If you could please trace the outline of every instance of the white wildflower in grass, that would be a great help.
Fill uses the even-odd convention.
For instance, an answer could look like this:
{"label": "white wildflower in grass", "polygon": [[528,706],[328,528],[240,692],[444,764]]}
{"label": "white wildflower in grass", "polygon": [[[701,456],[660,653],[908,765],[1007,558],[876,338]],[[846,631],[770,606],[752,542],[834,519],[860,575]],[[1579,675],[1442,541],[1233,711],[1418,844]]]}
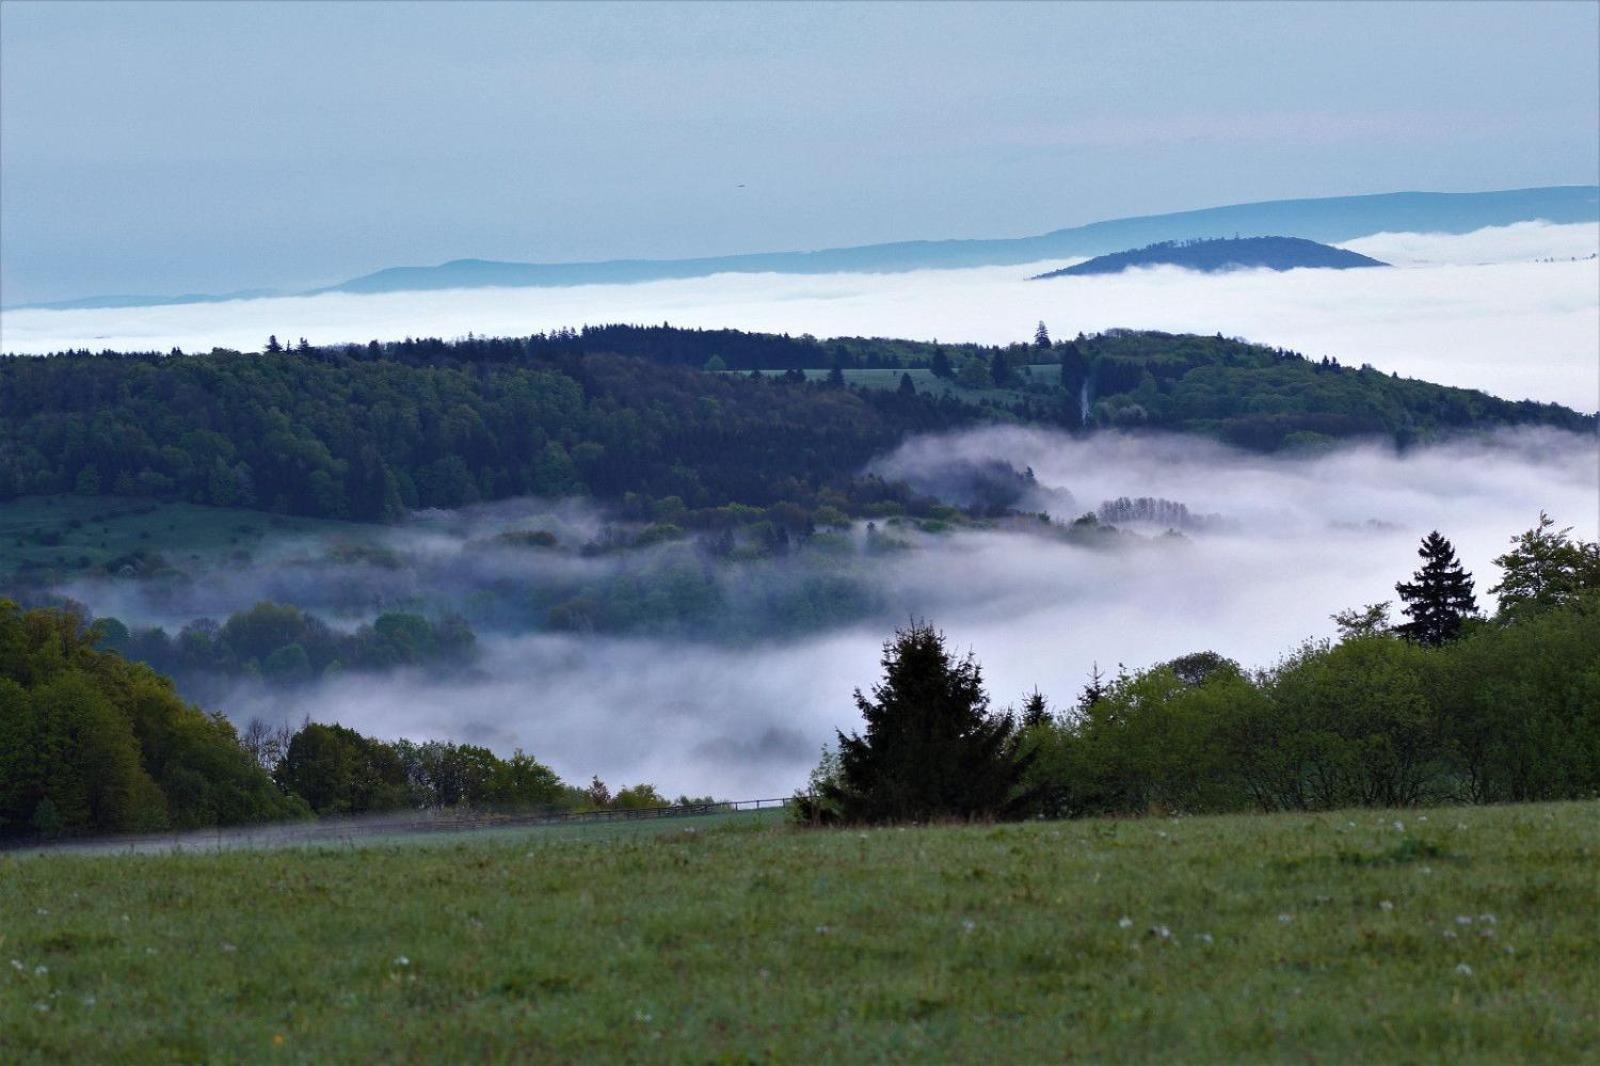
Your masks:
{"label": "white wildflower in grass", "polygon": [[1497,917],[1492,913],[1483,913],[1478,916],[1478,921],[1483,924],[1492,925],[1497,924]]}
{"label": "white wildflower in grass", "polygon": [[1395,820],[1392,824],[1393,829],[1398,832],[1404,832],[1405,827],[1403,822],[1399,820]]}
{"label": "white wildflower in grass", "polygon": [[1447,928],[1443,932],[1443,938],[1451,940],[1457,939],[1457,935],[1455,931]]}
{"label": "white wildflower in grass", "polygon": [[34,1011],[41,1013],[45,1013],[49,1012],[51,1008],[49,1003],[43,1002],[36,1002],[34,1005]]}
{"label": "white wildflower in grass", "polygon": [[976,922],[969,918],[963,920],[961,924],[964,932],[969,933],[973,932],[976,927]]}
{"label": "white wildflower in grass", "polygon": [[1473,970],[1467,963],[1463,962],[1455,966],[1455,973],[1460,976],[1469,977],[1473,976]]}
{"label": "white wildflower in grass", "polygon": [[393,966],[402,968],[410,966],[410,961],[408,957],[404,955],[399,955],[394,958],[393,962]]}
{"label": "white wildflower in grass", "polygon": [[12,959],[10,962],[12,968],[19,972],[23,972],[26,968],[24,963],[17,959]]}
{"label": "white wildflower in grass", "polygon": [[38,916],[48,916],[50,912],[47,908],[41,907],[35,909]]}
{"label": "white wildflower in grass", "polygon": [[34,967],[34,974],[37,976],[44,976],[48,974],[49,970],[46,965],[41,964]]}
{"label": "white wildflower in grass", "polygon": [[86,1007],[95,1007],[97,1000],[93,994],[81,996],[81,1003]]}
{"label": "white wildflower in grass", "polygon": [[1149,931],[1151,935],[1163,940],[1171,940],[1171,932],[1170,928],[1164,925],[1157,925],[1151,927]]}
{"label": "white wildflower in grass", "polygon": [[1511,955],[1515,953],[1515,948],[1511,945],[1506,945],[1503,950],[1507,955]]}
{"label": "white wildflower in grass", "polygon": [[1419,873],[1424,876],[1432,874],[1432,867],[1425,865],[1419,868]]}
{"label": "white wildflower in grass", "polygon": [[1419,815],[1418,820],[1421,823],[1425,823],[1429,820],[1426,815]]}
{"label": "white wildflower in grass", "polygon": [[1380,910],[1387,912],[1393,911],[1395,906],[1393,902],[1387,899],[1379,902],[1379,906]]}
{"label": "white wildflower in grass", "polygon": [[220,945],[220,950],[225,953],[231,953],[236,952],[237,948],[234,944],[225,942]]}
{"label": "white wildflower in grass", "polygon": [[636,1021],[646,1024],[650,1023],[654,1019],[651,1013],[641,1010],[636,1010],[634,1017]]}
{"label": "white wildflower in grass", "polygon": [[1199,935],[1198,939],[1203,943],[1209,945],[1214,943],[1214,936],[1208,932],[1204,932]]}
{"label": "white wildflower in grass", "polygon": [[1487,938],[1493,938],[1495,935],[1495,930],[1491,927],[1484,927],[1479,930],[1480,937]]}
{"label": "white wildflower in grass", "polygon": [[1457,829],[1463,831],[1467,830],[1468,826],[1464,823],[1458,823],[1456,827]]}
{"label": "white wildflower in grass", "polygon": [[1455,920],[1457,924],[1465,926],[1473,924],[1473,919],[1471,915],[1458,915]]}
{"label": "white wildflower in grass", "polygon": [[830,927],[826,925],[818,925],[815,932],[819,935],[827,935],[830,931]]}
{"label": "white wildflower in grass", "polygon": [[1130,917],[1124,916],[1118,920],[1118,928],[1125,929],[1131,928],[1134,923]]}
{"label": "white wildflower in grass", "polygon": [[1278,921],[1282,924],[1287,924],[1293,921],[1293,915],[1286,913],[1280,913],[1278,916]]}

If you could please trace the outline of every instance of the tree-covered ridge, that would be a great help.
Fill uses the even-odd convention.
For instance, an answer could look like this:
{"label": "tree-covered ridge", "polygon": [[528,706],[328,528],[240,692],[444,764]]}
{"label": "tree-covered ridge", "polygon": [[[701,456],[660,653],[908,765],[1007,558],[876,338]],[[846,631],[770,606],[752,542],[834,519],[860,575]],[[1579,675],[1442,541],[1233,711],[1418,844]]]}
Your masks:
{"label": "tree-covered ridge", "polygon": [[[382,522],[413,508],[446,507],[519,495],[678,498],[691,510],[788,502],[810,513],[824,507],[859,515],[884,502],[911,503],[908,489],[859,474],[868,461],[915,433],[953,429],[985,421],[1020,421],[1079,429],[1152,427],[1202,433],[1260,451],[1359,436],[1388,437],[1400,445],[1460,431],[1530,424],[1592,432],[1596,418],[1553,404],[1508,401],[1232,339],[1120,330],[1053,343],[1043,329],[1033,343],[987,348],[859,338],[828,342],[721,331],[619,326],[520,338],[427,340],[286,350],[273,339],[262,356],[223,351],[195,356],[82,352],[0,359],[0,499],[65,492],[150,497],[319,517]],[[890,388],[852,386],[851,375],[884,375],[873,367],[906,367]],[[792,365],[780,376],[755,371],[828,358],[833,370],[817,381]],[[701,366],[751,373],[703,373]]]}
{"label": "tree-covered ridge", "polygon": [[1203,239],[1158,242],[1144,247],[1094,257],[1083,262],[1035,276],[1034,280],[1071,276],[1110,274],[1141,267],[1169,265],[1202,272],[1218,272],[1234,269],[1262,268],[1279,271],[1303,268],[1338,269],[1381,267],[1389,264],[1355,252],[1296,237],[1265,236]]}

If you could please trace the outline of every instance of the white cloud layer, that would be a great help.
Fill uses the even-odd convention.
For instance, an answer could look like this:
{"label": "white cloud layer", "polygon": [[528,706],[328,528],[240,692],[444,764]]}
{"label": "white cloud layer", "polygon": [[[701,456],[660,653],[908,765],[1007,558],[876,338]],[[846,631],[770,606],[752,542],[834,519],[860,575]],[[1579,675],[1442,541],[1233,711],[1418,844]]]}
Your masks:
{"label": "white cloud layer", "polygon": [[1585,258],[1600,248],[1600,226],[1525,223],[1458,236],[1380,233],[1349,246],[1403,265],[1393,270],[1242,272],[1208,276],[1165,267],[1105,276],[1026,281],[1027,276],[1064,263],[875,275],[733,275],[622,286],[461,290],[375,295],[330,295],[153,308],[7,312],[0,316],[0,351],[40,352],[80,347],[149,350],[259,349],[269,333],[330,343],[411,336],[514,335],[583,324],[629,322],[835,335],[873,335],[1005,343],[1030,337],[1033,323],[1044,319],[1058,335],[1120,326],[1234,335],[1443,383],[1484,389],[1500,396],[1560,402],[1586,411],[1600,407],[1600,262]]}
{"label": "white cloud layer", "polygon": [[1405,454],[1365,445],[1309,459],[1263,457],[1192,439],[1096,435],[1082,440],[1034,430],[1000,428],[909,442],[898,457],[995,458],[1033,467],[1043,487],[1067,489],[1085,509],[1110,496],[1164,496],[1231,520],[1225,531],[1101,550],[1026,532],[969,533],[923,538],[919,550],[885,557],[877,572],[887,608],[881,621],[802,639],[734,648],[682,641],[540,635],[486,636],[480,676],[443,682],[409,675],[341,679],[287,700],[244,688],[225,704],[235,718],[309,715],[379,735],[447,738],[531,751],[572,781],[597,773],[614,784],[650,780],[667,791],[749,798],[781,795],[798,787],[833,729],[859,727],[850,693],[877,681],[879,645],[894,624],[915,613],[935,621],[959,648],[976,650],[997,706],[1015,702],[1036,685],[1058,705],[1072,701],[1093,661],[1113,673],[1119,662],[1137,669],[1193,650],[1212,649],[1251,666],[1266,666],[1305,637],[1332,636],[1331,611],[1394,597],[1393,584],[1414,571],[1419,537],[1436,527],[1453,540],[1486,608],[1499,573],[1489,561],[1545,509],[1589,540],[1600,532],[1600,453],[1592,437],[1533,431]]}

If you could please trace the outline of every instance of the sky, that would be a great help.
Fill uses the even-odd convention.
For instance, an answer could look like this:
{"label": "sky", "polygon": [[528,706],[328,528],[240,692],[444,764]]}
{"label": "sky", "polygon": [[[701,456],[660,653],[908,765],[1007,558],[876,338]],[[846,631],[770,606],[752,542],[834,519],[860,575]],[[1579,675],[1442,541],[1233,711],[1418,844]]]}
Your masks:
{"label": "sky", "polygon": [[1594,183],[1600,171],[1600,4],[981,4],[973,5],[37,3],[7,0],[0,11],[0,301],[8,305],[111,293],[167,294],[321,285],[382,268],[470,257],[532,261],[685,256],[824,247],[903,239],[1025,235],[1107,218],[1267,199],[1420,189],[1453,191]]}

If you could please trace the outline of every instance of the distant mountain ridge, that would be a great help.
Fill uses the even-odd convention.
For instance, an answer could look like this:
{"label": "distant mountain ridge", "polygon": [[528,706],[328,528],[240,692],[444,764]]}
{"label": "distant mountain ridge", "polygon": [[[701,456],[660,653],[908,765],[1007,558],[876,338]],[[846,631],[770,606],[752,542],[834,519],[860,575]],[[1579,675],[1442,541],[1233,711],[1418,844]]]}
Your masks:
{"label": "distant mountain ridge", "polygon": [[1209,273],[1238,269],[1262,268],[1277,271],[1306,268],[1317,269],[1353,269],[1389,266],[1383,262],[1355,252],[1296,237],[1272,236],[1206,239],[1161,242],[1140,248],[1099,256],[1065,268],[1037,275],[1031,280],[1042,280],[1068,276],[1113,274],[1140,267],[1168,265]]}
{"label": "distant mountain ridge", "polygon": [[[623,284],[697,277],[724,272],[811,274],[846,272],[880,273],[1008,265],[1100,255],[1164,241],[1225,237],[1254,237],[1287,234],[1330,244],[1382,232],[1464,233],[1487,227],[1537,220],[1559,223],[1600,221],[1600,186],[1585,185],[1467,193],[1406,192],[1344,197],[1270,201],[1104,221],[1023,238],[910,241],[809,251],[762,253],[674,260],[634,259],[563,263],[531,263],[462,259],[434,266],[393,267],[299,295],[336,292],[373,293],[488,287],[551,287],[596,284]],[[7,308],[80,308],[129,306],[130,297],[102,297]],[[227,298],[192,296],[150,299],[148,306]]]}

